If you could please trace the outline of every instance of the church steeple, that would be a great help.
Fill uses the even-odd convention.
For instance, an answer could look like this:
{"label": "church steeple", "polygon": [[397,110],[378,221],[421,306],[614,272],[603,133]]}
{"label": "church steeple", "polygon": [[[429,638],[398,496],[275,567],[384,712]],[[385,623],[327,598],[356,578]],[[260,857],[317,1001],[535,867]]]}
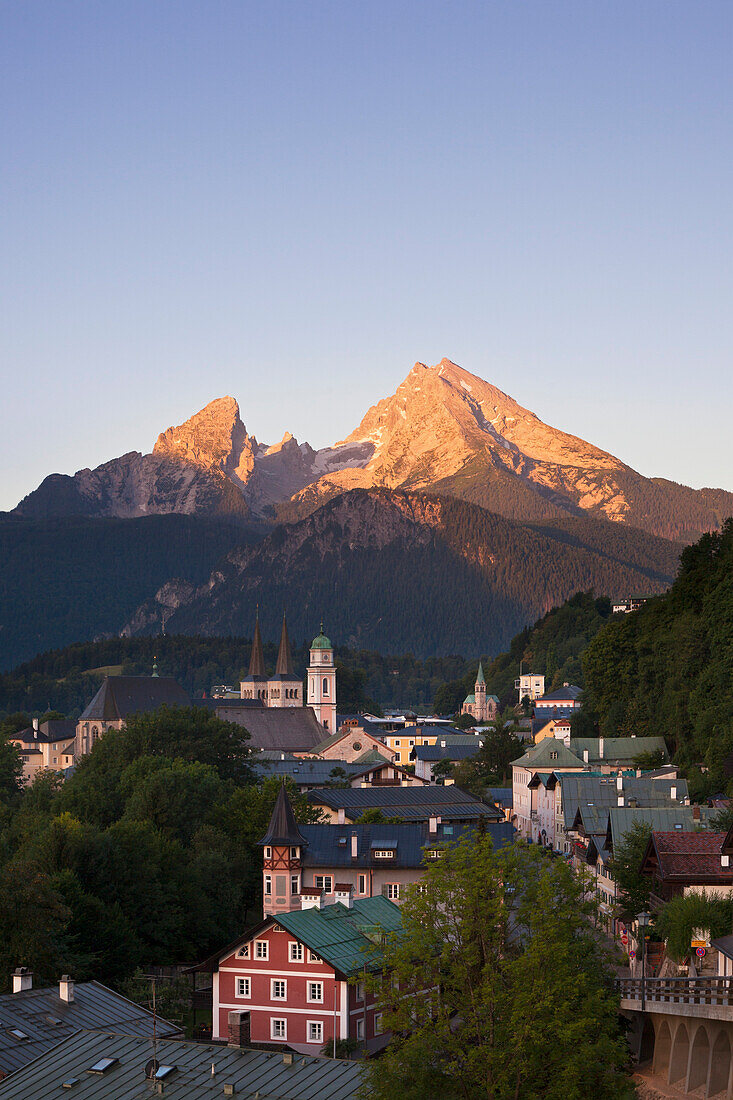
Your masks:
{"label": "church steeple", "polygon": [[285,614],[283,614],[281,637],[276,667],[275,674],[286,678],[295,678],[294,674],[291,650],[287,628]]}
{"label": "church steeple", "polygon": [[248,678],[257,679],[266,679],[265,673],[264,656],[258,617],[257,615],[254,631],[252,648],[248,673]]}
{"label": "church steeple", "polygon": [[253,636],[253,640],[248,673],[240,683],[240,694],[243,699],[257,700],[263,705],[267,706],[267,679],[265,673],[264,656],[259,624],[259,617],[257,613]]}

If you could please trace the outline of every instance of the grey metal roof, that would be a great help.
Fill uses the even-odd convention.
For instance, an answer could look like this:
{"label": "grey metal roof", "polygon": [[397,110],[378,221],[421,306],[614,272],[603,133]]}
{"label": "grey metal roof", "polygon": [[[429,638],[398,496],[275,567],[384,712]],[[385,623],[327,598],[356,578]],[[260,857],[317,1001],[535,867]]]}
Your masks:
{"label": "grey metal roof", "polygon": [[[674,807],[611,807],[608,812],[606,847],[610,850],[623,839],[624,835],[637,823],[648,825],[652,830],[660,832],[673,832],[677,830],[684,832],[690,832],[706,826],[706,821],[713,812],[706,807],[679,806]],[[696,811],[700,814],[697,818],[693,815]]]}
{"label": "grey metal roof", "polygon": [[[307,843],[301,854],[304,868],[353,868],[366,869],[385,866],[385,859],[374,859],[373,850],[388,849],[395,843],[395,855],[387,866],[401,868],[419,868],[423,863],[425,847],[454,842],[474,828],[474,823],[457,824],[439,824],[435,837],[430,837],[428,822],[412,823],[350,824],[341,826],[333,824],[300,825],[300,830]],[[515,835],[514,827],[507,821],[491,822],[485,824],[486,833],[491,837],[495,850],[513,842]],[[352,839],[357,838],[357,856],[352,858]]]}
{"label": "grey metal roof", "polygon": [[[376,763],[360,763],[329,759],[325,760],[295,757],[287,757],[283,760],[278,753],[277,758],[256,758],[250,762],[253,770],[259,779],[273,776],[291,778],[296,785],[322,786],[335,778],[332,774],[335,769],[341,769],[349,780],[362,775],[366,775],[380,765]],[[381,765],[389,765],[389,761],[382,756]]]}
{"label": "grey metal roof", "polygon": [[[580,738],[570,738],[569,749],[583,761],[584,751],[588,751],[588,763],[597,764],[609,764],[632,765],[638,756],[645,753],[663,752],[665,760],[669,759],[667,747],[663,737],[654,736],[650,737]],[[601,756],[601,741],[603,741],[603,751]]]}
{"label": "grey metal roof", "polygon": [[455,745],[451,743],[445,747],[437,745],[416,746],[412,753],[415,759],[430,762],[439,761],[445,759],[453,761],[459,761],[472,758],[480,751],[481,746],[477,744],[473,745]]}
{"label": "grey metal roof", "polygon": [[324,805],[334,810],[343,808],[346,813],[359,815],[369,809],[379,809],[388,817],[397,817],[407,820],[425,820],[430,816],[436,815],[457,820],[475,820],[481,817],[492,817],[496,819],[501,815],[498,810],[479,801],[471,794],[454,785],[438,786],[432,784],[423,786],[377,787],[336,789],[320,788],[309,791],[307,797],[314,805]]}
{"label": "grey metal roof", "polygon": [[[293,1054],[292,1065],[285,1064],[282,1053],[163,1039],[156,1043],[156,1058],[160,1065],[176,1067],[164,1080],[164,1095],[172,1100],[200,1100],[201,1096],[223,1097],[225,1084],[232,1084],[240,1097],[261,1097],[268,1100],[356,1100],[363,1078],[363,1063]],[[153,1040],[101,1031],[89,1032],[70,1037],[0,1084],[0,1100],[47,1100],[68,1095],[76,1100],[138,1100],[153,1095],[151,1084],[145,1077],[145,1065],[153,1056]],[[103,1057],[118,1060],[105,1073],[90,1073],[90,1068]],[[67,1091],[61,1084],[74,1078],[77,1083]]]}
{"label": "grey metal roof", "polygon": [[[9,1073],[20,1068],[55,1045],[62,1039],[83,1029],[117,1028],[135,1035],[152,1035],[153,1017],[150,1012],[98,982],[75,983],[73,1003],[60,999],[58,986],[25,990],[20,992],[0,996],[0,1072]],[[156,1028],[158,1034],[169,1036],[179,1033],[179,1027],[157,1017]],[[9,1034],[10,1029],[17,1029],[27,1035],[27,1039],[18,1040]]]}
{"label": "grey metal roof", "polygon": [[[633,800],[640,806],[667,808],[673,808],[683,803],[688,797],[687,780],[677,779],[653,778],[649,776],[633,777],[622,777],[622,788],[618,789],[616,776],[596,776],[564,774],[556,776],[556,782],[561,785],[564,822],[566,828],[572,828],[579,808],[603,807],[607,810],[618,805],[618,795],[623,795],[626,806]],[[676,789],[675,800],[671,796],[672,788]],[[606,815],[603,826],[604,832],[607,820]],[[596,830],[585,828],[591,832]]]}
{"label": "grey metal roof", "polygon": [[38,730],[34,730],[32,726],[10,736],[11,740],[22,740],[24,744],[33,745],[38,742],[43,743],[53,743],[75,737],[77,724],[75,719],[56,719],[40,722]]}

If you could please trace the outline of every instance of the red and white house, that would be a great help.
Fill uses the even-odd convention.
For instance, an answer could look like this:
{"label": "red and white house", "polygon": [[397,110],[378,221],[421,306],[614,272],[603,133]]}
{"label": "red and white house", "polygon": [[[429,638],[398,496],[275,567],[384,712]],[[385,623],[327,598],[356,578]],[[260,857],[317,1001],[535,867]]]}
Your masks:
{"label": "red and white house", "polygon": [[311,908],[269,916],[217,955],[195,969],[213,972],[213,1015],[212,1038],[242,1045],[257,1044],[282,1044],[303,1053],[317,1053],[324,1044],[335,1039],[355,1039],[370,1049],[377,1049],[387,1042],[373,995],[366,990],[363,976],[375,969],[381,969],[381,931],[391,933],[401,929],[400,909],[381,895],[345,904],[341,902],[321,908],[317,898]]}

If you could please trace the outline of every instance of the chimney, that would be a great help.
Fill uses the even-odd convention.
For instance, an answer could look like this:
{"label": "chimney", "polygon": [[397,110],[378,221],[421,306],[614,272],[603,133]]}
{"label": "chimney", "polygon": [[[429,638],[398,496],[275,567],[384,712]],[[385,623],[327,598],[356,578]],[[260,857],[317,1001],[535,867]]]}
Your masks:
{"label": "chimney", "polygon": [[437,834],[438,830],[438,820],[437,816],[431,816],[429,819],[429,836],[434,838]]}
{"label": "chimney", "polygon": [[599,759],[603,761],[604,755],[604,738],[599,736],[598,741],[598,751]]}
{"label": "chimney", "polygon": [[589,752],[587,749],[583,749],[583,760],[585,764],[589,764]]}
{"label": "chimney", "polygon": [[616,785],[617,791],[623,791],[623,775],[619,774],[616,779]]}
{"label": "chimney", "polygon": [[67,973],[61,977],[59,984],[59,996],[61,1000],[69,1003],[73,1003],[75,998],[74,993],[74,982]]}
{"label": "chimney", "polygon": [[671,786],[670,789],[670,797],[672,801],[676,800],[677,796],[677,787],[675,786]]}
{"label": "chimney", "polygon": [[27,968],[22,966],[17,968],[12,975],[12,989],[13,993],[19,992],[32,989],[32,985],[33,973]]}
{"label": "chimney", "polygon": [[351,836],[351,859],[358,859],[358,834],[354,833]]}
{"label": "chimney", "polygon": [[37,739],[39,731],[39,718],[33,718],[32,723],[33,733],[34,739]]}
{"label": "chimney", "polygon": [[730,865],[730,856],[727,854],[721,854],[721,867],[727,869]]}
{"label": "chimney", "polygon": [[351,885],[343,884],[336,884],[334,891],[334,901],[341,904],[350,909],[353,905],[352,894],[352,889]]}
{"label": "chimney", "polygon": [[231,1047],[249,1047],[250,1043],[250,1014],[249,1010],[244,1011],[240,1010],[236,1011],[229,1011],[228,1016],[228,1045]]}
{"label": "chimney", "polygon": [[617,799],[617,805],[622,808],[625,804],[625,798],[623,793],[619,793]]}
{"label": "chimney", "polygon": [[318,891],[301,888],[301,910],[311,909],[315,908],[322,909],[322,891]]}
{"label": "chimney", "polygon": [[293,1065],[293,1053],[290,1051],[284,1051],[282,1058],[284,1065]]}
{"label": "chimney", "polygon": [[700,806],[696,805],[692,807],[693,815],[693,820],[700,821]]}
{"label": "chimney", "polygon": [[341,825],[345,824],[345,811],[343,807],[339,807],[337,813],[337,824]]}

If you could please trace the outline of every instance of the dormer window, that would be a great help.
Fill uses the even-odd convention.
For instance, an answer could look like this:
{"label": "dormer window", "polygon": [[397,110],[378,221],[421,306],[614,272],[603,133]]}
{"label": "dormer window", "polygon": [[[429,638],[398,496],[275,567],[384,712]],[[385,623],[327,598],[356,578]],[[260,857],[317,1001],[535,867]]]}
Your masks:
{"label": "dormer window", "polygon": [[374,857],[378,859],[390,859],[394,857],[395,853],[394,849],[384,849],[380,850],[378,849],[374,851]]}

